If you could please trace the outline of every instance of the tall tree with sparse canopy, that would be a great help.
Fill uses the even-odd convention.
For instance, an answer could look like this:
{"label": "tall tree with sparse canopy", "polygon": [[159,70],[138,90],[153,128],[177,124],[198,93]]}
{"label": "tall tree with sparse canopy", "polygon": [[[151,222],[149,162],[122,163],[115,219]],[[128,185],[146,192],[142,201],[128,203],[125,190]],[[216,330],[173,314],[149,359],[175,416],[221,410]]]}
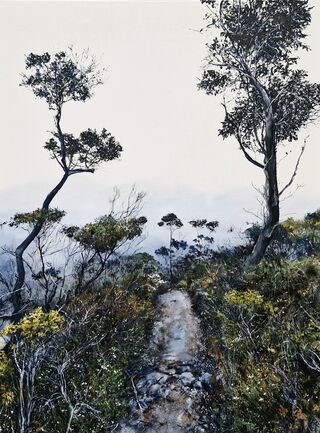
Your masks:
{"label": "tall tree with sparse canopy", "polygon": [[174,232],[182,227],[183,225],[182,221],[173,213],[169,213],[163,216],[158,224],[159,228],[164,226],[168,228],[169,232],[169,248],[161,247],[154,252],[159,255],[168,256],[169,260],[169,269],[170,287],[172,286],[173,280],[173,247],[179,249],[181,245],[184,249],[186,247],[185,242],[180,242],[175,240],[173,237]]}
{"label": "tall tree with sparse canopy", "polygon": [[205,70],[199,86],[209,94],[224,94],[223,102],[225,117],[219,132],[224,139],[230,136],[235,137],[244,155],[249,162],[265,172],[265,184],[263,195],[265,204],[263,225],[259,237],[247,262],[248,266],[257,264],[263,257],[280,219],[280,201],[283,194],[294,182],[305,145],[302,147],[291,177],[283,187],[279,187],[277,151],[279,146],[298,139],[299,130],[315,119],[320,102],[320,85],[308,83],[306,70],[298,69],[297,50],[309,49],[304,41],[306,37],[305,30],[311,20],[310,8],[308,0],[200,0],[208,6],[208,28],[214,28],[212,40],[208,46],[208,54]]}
{"label": "tall tree with sparse canopy", "polygon": [[25,280],[25,270],[23,256],[25,251],[42,229],[50,212],[50,205],[53,199],[64,185],[70,176],[82,173],[93,173],[101,163],[119,158],[123,148],[105,128],[100,133],[93,129],[88,129],[82,132],[77,138],[72,134],[63,132],[61,123],[63,108],[68,101],[80,101],[84,102],[91,98],[93,90],[96,86],[102,83],[101,78],[102,71],[97,66],[94,60],[84,53],[79,57],[71,50],[67,52],[59,52],[52,55],[45,53],[41,55],[29,54],[26,58],[26,68],[27,72],[23,77],[21,85],[32,90],[35,96],[46,101],[50,110],[54,113],[55,127],[52,136],[44,146],[51,156],[61,168],[62,174],[61,179],[45,198],[41,206],[36,213],[37,217],[29,234],[17,248],[15,252],[17,271],[17,276],[11,298],[14,308],[14,315],[19,316],[23,307],[22,302],[23,298],[21,293]]}

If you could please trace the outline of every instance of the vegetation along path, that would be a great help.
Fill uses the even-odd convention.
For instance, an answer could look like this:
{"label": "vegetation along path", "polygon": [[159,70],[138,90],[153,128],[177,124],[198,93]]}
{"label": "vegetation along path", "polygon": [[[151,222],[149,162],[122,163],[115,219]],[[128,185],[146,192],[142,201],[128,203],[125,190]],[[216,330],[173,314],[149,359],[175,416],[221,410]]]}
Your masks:
{"label": "vegetation along path", "polygon": [[154,326],[153,332],[147,357],[151,367],[135,384],[132,380],[136,398],[131,402],[131,419],[120,428],[120,433],[133,433],[137,432],[156,433],[205,432],[209,426],[201,404],[211,383],[211,374],[205,371],[201,360],[202,356],[201,333],[199,323],[192,310],[190,298],[186,293],[177,290],[173,290],[159,296],[159,316]]}

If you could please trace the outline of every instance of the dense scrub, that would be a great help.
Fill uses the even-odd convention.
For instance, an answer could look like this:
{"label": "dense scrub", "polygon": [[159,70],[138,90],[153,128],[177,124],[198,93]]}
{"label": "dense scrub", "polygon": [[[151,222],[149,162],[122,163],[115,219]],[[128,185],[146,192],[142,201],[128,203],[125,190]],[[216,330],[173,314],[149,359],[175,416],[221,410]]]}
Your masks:
{"label": "dense scrub", "polygon": [[314,257],[290,262],[283,260],[277,263],[264,261],[253,271],[235,281],[233,287],[223,283],[225,273],[230,274],[233,270],[227,267],[212,269],[211,277],[202,282],[203,291],[198,292],[198,308],[206,330],[209,351],[216,365],[217,372],[214,390],[213,409],[216,413],[219,431],[242,432],[281,432],[285,429],[290,432],[319,431],[320,400],[320,367],[319,358],[320,312],[317,287],[320,275],[320,261]]}
{"label": "dense scrub", "polygon": [[216,419],[217,431],[243,433],[320,432],[320,284],[319,231],[319,213],[309,215],[304,221],[288,220],[279,230],[280,236],[275,240],[267,258],[254,268],[244,271],[243,262],[243,249],[236,248],[232,252],[224,251],[213,260],[207,260],[195,269],[188,272],[179,284],[190,288],[196,307],[201,317],[208,347],[208,355],[216,369],[211,406]]}
{"label": "dense scrub", "polygon": [[[80,433],[112,431],[121,417],[126,416],[129,400],[133,392],[131,378],[140,368],[140,357],[144,351],[154,311],[154,283],[153,276],[134,269],[131,263],[129,276],[125,271],[116,284],[106,284],[101,289],[90,290],[72,299],[58,311],[46,312],[40,308],[27,315],[17,325],[9,325],[3,333],[12,337],[12,343],[5,352],[1,351],[0,366],[1,387],[0,392],[0,432],[7,433],[11,431],[53,432],[58,433],[76,431]],[[29,423],[33,428],[23,430],[22,426]],[[135,284],[142,288],[138,293]]]}
{"label": "dense scrub", "polygon": [[190,222],[197,234],[192,244],[175,240],[170,231],[170,245],[157,250],[157,254],[164,257],[161,266],[151,255],[144,253],[110,260],[100,283],[79,292],[71,291],[68,299],[51,310],[39,307],[28,313],[18,323],[7,326],[2,333],[11,338],[11,343],[0,354],[0,432],[38,433],[43,432],[68,433],[72,431],[98,433],[114,431],[120,419],[127,416],[130,399],[135,397],[134,380],[142,368],[142,355],[145,351],[151,324],[155,315],[154,302],[157,294],[171,287],[186,289],[191,294],[196,310],[202,320],[208,362],[215,372],[211,389],[210,401],[204,402],[213,417],[216,433],[296,433],[301,432],[320,433],[320,258],[319,253],[320,231],[320,214],[316,211],[300,221],[289,219],[280,226],[265,259],[256,267],[246,268],[246,259],[259,230],[257,226],[250,227],[246,233],[248,241],[245,245],[229,248],[214,248],[214,232],[218,226],[216,221],[199,220]]}

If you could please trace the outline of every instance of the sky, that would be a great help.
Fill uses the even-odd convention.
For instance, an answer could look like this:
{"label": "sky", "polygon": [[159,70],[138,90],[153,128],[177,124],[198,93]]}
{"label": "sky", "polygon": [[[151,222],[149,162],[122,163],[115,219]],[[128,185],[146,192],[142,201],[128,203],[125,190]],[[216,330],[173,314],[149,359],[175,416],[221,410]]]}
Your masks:
{"label": "sky", "polygon": [[[0,2],[0,48],[2,55],[0,88],[1,142],[0,198],[0,221],[4,220],[17,212],[32,210],[40,206],[45,195],[57,182],[61,175],[59,168],[42,147],[53,128],[53,113],[49,111],[44,101],[36,100],[31,92],[19,85],[26,55],[31,52],[37,53],[61,51],[72,45],[78,53],[87,48],[107,68],[103,85],[96,89],[94,97],[86,103],[67,103],[62,121],[64,131],[76,134],[88,128],[106,128],[114,135],[124,148],[121,160],[106,164],[94,174],[73,175],[52,204],[67,211],[66,223],[83,224],[107,212],[114,187],[119,187],[124,201],[133,184],[140,191],[147,192],[143,212],[149,220],[144,248],[151,250],[164,243],[165,232],[156,225],[164,214],[174,211],[186,224],[190,219],[205,218],[222,222],[217,234],[217,242],[233,242],[239,232],[247,227],[246,223],[255,221],[260,208],[256,190],[263,182],[262,172],[246,161],[233,139],[223,140],[217,134],[223,115],[219,97],[208,96],[196,88],[204,65],[208,35],[198,32],[204,25],[203,18],[206,10],[199,0],[177,1],[115,1]],[[308,136],[308,143],[295,184],[302,185],[282,206],[282,220],[289,216],[299,217],[319,207],[319,171],[320,147],[318,142],[319,126],[314,125],[301,133],[301,142],[291,145],[292,154],[279,165],[281,183],[289,179],[303,139]],[[320,5],[314,3],[313,24],[308,28],[311,52],[302,54],[301,65],[308,70],[311,81],[319,81],[320,35]],[[0,232],[3,241],[15,243],[14,233]],[[236,229],[231,233],[227,231],[231,226]]]}

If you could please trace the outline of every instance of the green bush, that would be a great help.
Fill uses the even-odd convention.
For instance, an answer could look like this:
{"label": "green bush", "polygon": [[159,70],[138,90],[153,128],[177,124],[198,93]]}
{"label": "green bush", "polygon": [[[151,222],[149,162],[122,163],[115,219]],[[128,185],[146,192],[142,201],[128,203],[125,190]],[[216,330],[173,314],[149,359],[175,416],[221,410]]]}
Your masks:
{"label": "green bush", "polygon": [[220,384],[214,387],[212,398],[212,411],[219,423],[221,432],[227,431],[237,433],[279,433],[285,431],[289,433],[316,431],[312,429],[320,416],[320,311],[318,297],[320,278],[320,261],[316,256],[295,260],[280,259],[263,261],[248,273],[239,274],[236,269],[230,279],[230,263],[210,264],[206,277],[193,281],[194,299],[204,325],[208,350],[217,373],[222,379]]}
{"label": "green bush", "polygon": [[[80,433],[100,433],[111,432],[121,418],[126,416],[132,392],[131,376],[137,371],[138,360],[145,351],[154,312],[154,305],[152,296],[142,297],[137,291],[131,292],[128,287],[110,286],[97,290],[91,290],[71,299],[59,314],[53,311],[45,314],[40,308],[26,316],[17,325],[10,325],[5,332],[14,336],[15,343],[7,348],[7,355],[0,351],[0,380],[6,371],[6,381],[0,384],[0,403],[7,403],[0,411],[0,432],[18,431],[18,415],[21,405],[19,394],[22,383],[27,402],[31,379],[21,375],[21,366],[29,369],[36,364],[34,372],[34,388],[32,392],[32,401],[33,407],[31,419],[32,433],[49,432],[64,433],[71,418],[72,431]],[[7,371],[10,367],[10,381]]]}

